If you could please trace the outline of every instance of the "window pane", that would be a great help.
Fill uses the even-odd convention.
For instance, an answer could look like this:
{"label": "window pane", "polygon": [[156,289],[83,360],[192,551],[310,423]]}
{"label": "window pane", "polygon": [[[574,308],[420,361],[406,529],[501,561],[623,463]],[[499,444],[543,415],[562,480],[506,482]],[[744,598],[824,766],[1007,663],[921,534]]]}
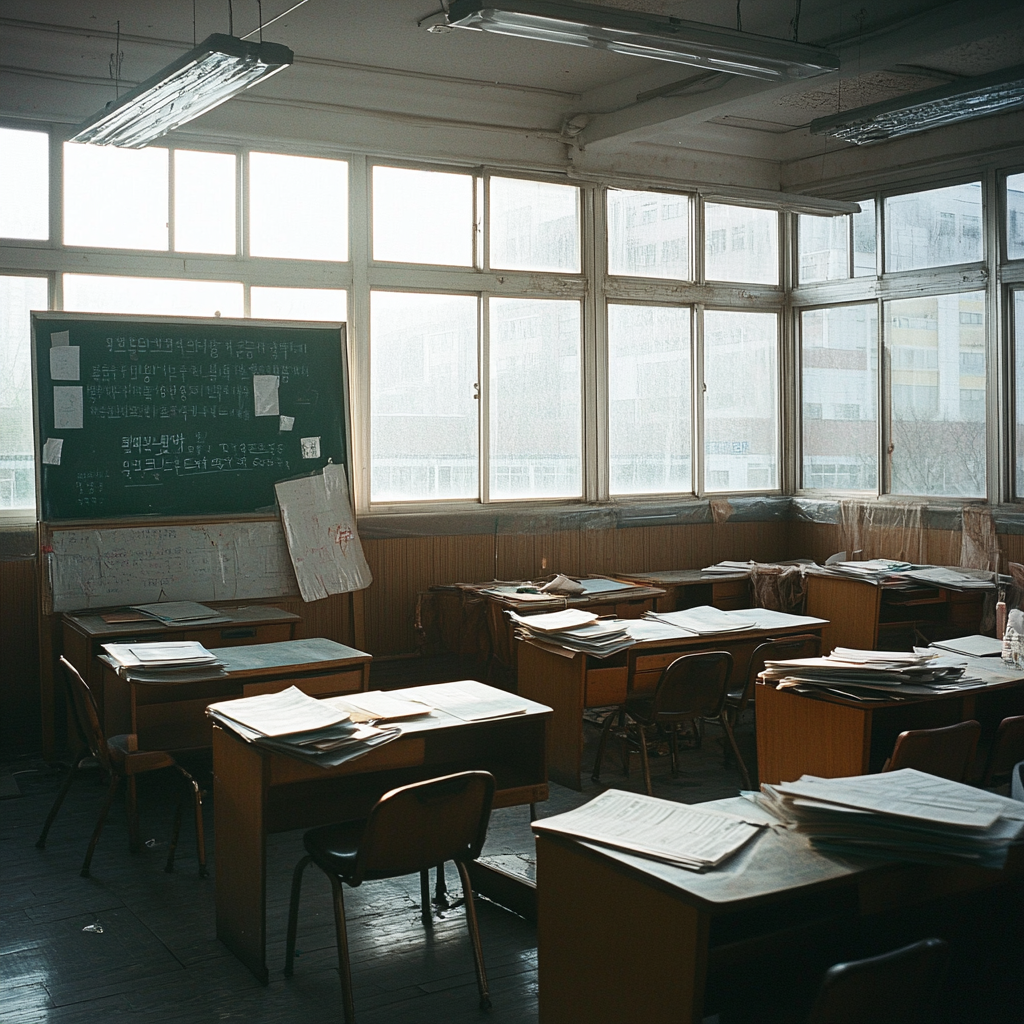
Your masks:
{"label": "window pane", "polygon": [[371,292],[371,501],[478,498],[478,428],[479,404],[474,397],[474,385],[478,380],[478,301],[476,296]]}
{"label": "window pane", "polygon": [[348,260],[348,165],[346,161],[277,154],[249,153],[249,247],[251,256],[341,261]]}
{"label": "window pane", "polygon": [[581,307],[577,301],[494,298],[490,300],[490,491],[492,498],[580,497],[582,491],[581,330]]}
{"label": "window pane", "polygon": [[160,250],[168,250],[168,149],[155,147],[133,150],[68,143],[64,144],[64,242],[69,245]]}
{"label": "window pane", "polygon": [[1013,318],[1015,339],[1014,348],[1015,403],[1016,411],[1015,447],[1016,455],[1015,492],[1017,497],[1024,496],[1024,290],[1016,290],[1013,294]]}
{"label": "window pane", "polygon": [[1007,255],[1009,259],[1019,259],[1024,258],[1024,173],[1008,176],[1006,183],[1007,192],[1006,196],[1007,218]]}
{"label": "window pane", "polygon": [[608,376],[610,487],[611,494],[629,494],[692,491],[691,457],[690,312],[689,308],[612,305],[608,306]]}
{"label": "window pane", "polygon": [[63,278],[64,309],[84,312],[165,315],[242,317],[243,313],[243,292],[241,282],[205,281],[65,274]]}
{"label": "window pane", "polygon": [[710,202],[705,204],[705,273],[708,280],[758,283],[775,285],[779,283],[778,232],[778,212]]}
{"label": "window pane", "polygon": [[877,305],[869,304],[805,311],[801,315],[802,369],[802,487],[841,490],[877,490]]}
{"label": "window pane", "polygon": [[892,272],[978,261],[983,258],[982,235],[982,198],[980,181],[966,184],[886,198],[885,205],[886,270]]}
{"label": "window pane", "polygon": [[376,166],[373,170],[373,256],[374,260],[471,267],[473,261],[474,230],[473,213],[473,177],[469,175]]}
{"label": "window pane", "polygon": [[849,249],[849,218],[845,216],[830,217],[806,215],[798,215],[799,270],[798,277],[799,283],[845,279],[849,277],[848,261]]}
{"label": "window pane", "polygon": [[649,192],[609,190],[607,194],[608,240],[608,269],[610,274],[689,280],[689,197]]}
{"label": "window pane", "polygon": [[[46,133],[0,128],[0,237],[27,239],[47,239],[49,235],[49,173],[48,154],[49,138]],[[4,506],[0,496],[0,508]]]}
{"label": "window pane", "polygon": [[48,309],[46,278],[0,277],[0,509],[33,509],[35,502],[35,493],[31,356],[30,311]]}
{"label": "window pane", "polygon": [[986,449],[985,292],[974,292],[886,302],[888,357],[890,361],[891,395],[891,491],[900,495],[980,497],[986,494]]}
{"label": "window pane", "polygon": [[704,318],[704,373],[706,385],[704,408],[705,440],[705,490],[710,491],[728,491],[774,489],[778,487],[777,319],[776,314],[722,311],[707,311]]}
{"label": "window pane", "polygon": [[177,150],[174,154],[174,224],[175,250],[185,252],[231,254],[236,253],[236,170],[235,155]]}
{"label": "window pane", "polygon": [[312,321],[345,322],[347,318],[347,292],[342,289],[323,289],[266,287],[252,286],[250,293],[250,314],[253,318]]}
{"label": "window pane", "polygon": [[876,250],[875,200],[859,200],[861,214],[854,214],[852,218],[853,240],[854,277],[873,276],[877,275]]}
{"label": "window pane", "polygon": [[574,186],[492,177],[490,181],[490,267],[500,269],[577,273],[581,271],[580,253],[579,190]]}

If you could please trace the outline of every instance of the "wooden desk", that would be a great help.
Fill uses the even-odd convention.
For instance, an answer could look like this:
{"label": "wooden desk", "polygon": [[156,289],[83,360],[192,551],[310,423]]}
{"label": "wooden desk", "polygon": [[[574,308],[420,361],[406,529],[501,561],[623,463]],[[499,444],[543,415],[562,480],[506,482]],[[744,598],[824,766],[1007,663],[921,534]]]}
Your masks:
{"label": "wooden desk", "polygon": [[710,605],[723,610],[737,609],[750,607],[752,602],[749,572],[721,573],[708,573],[698,569],[686,569],[649,572],[636,572],[616,573],[614,578],[664,589],[666,595],[655,600],[655,611],[671,611],[705,605]]}
{"label": "wooden desk", "polygon": [[1003,668],[997,659],[963,659],[969,662],[969,673],[988,680],[987,687],[941,693],[933,696],[866,704],[827,695],[819,697],[806,696],[758,681],[756,692],[756,722],[759,781],[769,783],[797,780],[803,773],[824,777],[842,777],[880,771],[900,732],[909,729],[941,727],[972,719],[981,722],[983,742],[991,738],[1003,716],[1024,714],[1024,673]]}
{"label": "wooden desk", "polygon": [[[404,722],[402,736],[354,761],[329,770],[246,743],[221,727],[213,728],[213,763],[215,779],[216,891],[216,935],[260,980],[266,984],[266,836],[270,834],[364,816],[383,793],[396,786],[464,770],[487,770],[496,777],[494,808],[539,802],[548,798],[544,735],[550,709],[531,702],[526,714],[469,724],[437,710],[428,718]],[[430,685],[393,693],[430,702]],[[284,893],[289,881],[282,877],[278,887]],[[296,861],[303,850],[296,838]]]}
{"label": "wooden desk", "polygon": [[[768,983],[780,972],[794,972],[811,992],[829,963],[859,953],[853,942],[859,933],[879,933],[883,939],[898,928],[946,930],[957,895],[966,892],[1019,898],[1024,862],[1015,849],[1004,871],[923,866],[841,858],[816,852],[804,836],[768,829],[720,868],[702,875],[566,837],[537,833],[539,1024],[644,1022],[648,1024],[696,1024],[736,997],[757,1000],[762,978]],[[751,814],[751,806],[739,797],[707,804],[737,814]],[[896,931],[904,942],[932,935]]]}
{"label": "wooden desk", "polygon": [[916,629],[923,631],[929,640],[976,634],[979,630],[985,591],[977,590],[962,592],[940,588],[916,587],[909,589],[882,587],[855,579],[807,574],[806,613],[830,620],[823,633],[823,654],[838,646],[864,650],[886,649],[894,640],[898,645],[889,649],[908,650]]}
{"label": "wooden desk", "polygon": [[565,657],[518,640],[518,694],[552,707],[553,714],[548,736],[548,761],[551,780],[577,790],[581,789],[581,763],[583,748],[582,715],[584,708],[621,704],[629,696],[653,692],[662,670],[680,655],[705,650],[728,650],[734,655],[732,681],[738,681],[746,672],[750,656],[755,647],[773,638],[804,633],[818,634],[826,623],[819,619],[760,609],[750,609],[752,616],[756,615],[760,628],[715,636],[682,636],[671,639],[640,642],[604,660],[578,653]]}
{"label": "wooden desk", "polygon": [[101,611],[65,613],[61,618],[63,653],[85,679],[98,703],[102,721],[105,698],[103,666],[98,659],[103,655],[102,644],[113,642],[152,641],[198,641],[208,648],[222,648],[292,640],[302,619],[298,615],[267,605],[214,608],[218,614],[228,616],[229,621],[199,625],[167,626],[154,619],[128,623],[105,623]]}
{"label": "wooden desk", "polygon": [[275,643],[211,649],[227,669],[227,674],[193,682],[151,683],[131,682],[119,675],[106,655],[98,659],[103,668],[103,685],[106,697],[102,718],[106,734],[136,733],[140,749],[182,750],[211,747],[211,720],[204,714],[207,705],[216,701],[279,691],[293,685],[314,696],[329,696],[368,690],[371,655],[327,639],[312,638]]}

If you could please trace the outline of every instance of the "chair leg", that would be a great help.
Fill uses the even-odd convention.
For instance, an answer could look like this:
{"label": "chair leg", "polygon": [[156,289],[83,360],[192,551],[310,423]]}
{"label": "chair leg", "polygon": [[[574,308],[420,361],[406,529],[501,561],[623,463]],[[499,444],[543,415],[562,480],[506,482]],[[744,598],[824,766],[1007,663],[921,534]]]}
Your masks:
{"label": "chair leg", "polygon": [[448,900],[448,893],[445,874],[445,865],[443,863],[436,866],[435,887],[435,894],[434,899],[439,908],[444,909],[448,908],[450,904]]}
{"label": "chair leg", "polygon": [[461,861],[457,861],[456,865],[459,871],[463,886],[468,926],[472,943],[480,998],[480,1008],[486,1010],[491,1008],[491,1003],[480,939],[474,899],[467,867]]}
{"label": "chair leg", "polygon": [[648,795],[653,795],[651,781],[646,738],[642,722],[637,722],[639,744],[645,789]]}
{"label": "chair leg", "polygon": [[423,868],[420,872],[421,908],[421,919],[424,925],[431,926],[433,922],[431,910],[431,901],[429,881],[429,871]]}
{"label": "chair leg", "polygon": [[308,855],[300,860],[294,870],[291,889],[286,941],[286,958],[284,970],[284,975],[290,977],[293,973],[295,944],[296,940],[298,909],[302,878],[304,870],[311,859]]}
{"label": "chair leg", "polygon": [[91,861],[98,841],[118,787],[121,781],[121,776],[112,772],[110,785],[93,834],[90,841],[80,873],[81,877],[89,877]]}
{"label": "chair leg", "polygon": [[168,856],[164,871],[167,873],[172,873],[174,869],[174,862],[180,831],[185,795],[183,791],[179,796],[176,806],[173,829],[169,846]]}
{"label": "chair leg", "polygon": [[134,775],[127,775],[126,780],[125,802],[129,833],[129,848],[132,853],[138,853],[141,848],[137,804],[137,792],[136,779]]}
{"label": "chair leg", "polygon": [[670,730],[670,743],[671,765],[671,771],[672,777],[677,777],[679,772],[678,761],[678,723],[672,722]]}
{"label": "chair leg", "polygon": [[205,843],[205,837],[202,808],[202,790],[196,779],[186,770],[179,765],[176,766],[188,785],[192,799],[194,811],[195,822],[197,857],[199,868],[198,872],[200,877],[207,877]]}
{"label": "chair leg", "polygon": [[76,756],[64,782],[51,808],[40,835],[35,844],[37,849],[43,849],[50,829],[76,777],[80,767],[80,758]]}
{"label": "chair leg", "polygon": [[600,771],[607,739],[615,718],[619,716],[621,725],[622,711],[612,711],[607,717],[603,724],[597,753],[592,774],[592,780],[597,783],[600,778]]}
{"label": "chair leg", "polygon": [[339,969],[343,993],[344,1024],[354,1024],[354,1009],[343,896],[343,882],[336,876],[331,874],[330,878],[334,894],[334,908]]}
{"label": "chair leg", "polygon": [[727,716],[721,715],[720,720],[742,775],[747,790],[751,790],[751,782],[749,774],[744,761],[740,753],[737,745],[732,727]]}

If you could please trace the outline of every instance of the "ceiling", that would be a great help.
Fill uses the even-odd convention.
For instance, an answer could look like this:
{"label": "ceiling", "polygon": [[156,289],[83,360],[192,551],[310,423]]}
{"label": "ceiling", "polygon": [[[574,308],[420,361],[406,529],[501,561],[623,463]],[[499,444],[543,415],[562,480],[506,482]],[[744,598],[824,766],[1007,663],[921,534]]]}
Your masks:
{"label": "ceiling", "polygon": [[[1024,0],[958,0],[948,3],[896,0],[616,0],[613,5],[736,29],[737,7],[746,32],[792,40],[798,11],[799,41],[827,46],[839,54],[843,69],[836,75],[779,85],[607,52],[460,30],[431,34],[425,26],[440,21],[440,0],[308,0],[278,19],[296,0],[261,0],[266,38],[293,48],[297,65],[179,131],[184,136],[308,141],[393,155],[566,170],[575,173],[628,174],[779,189],[914,160],[913,154],[1024,144],[1024,115],[1012,113],[919,136],[920,142],[888,143],[862,149],[808,134],[812,119],[1024,62]],[[146,78],[210,33],[229,31],[229,2],[220,0],[123,0],[5,0],[0,10],[0,115],[78,123],[113,97],[112,58],[120,30],[121,88]],[[259,33],[258,0],[232,0],[234,34]]]}

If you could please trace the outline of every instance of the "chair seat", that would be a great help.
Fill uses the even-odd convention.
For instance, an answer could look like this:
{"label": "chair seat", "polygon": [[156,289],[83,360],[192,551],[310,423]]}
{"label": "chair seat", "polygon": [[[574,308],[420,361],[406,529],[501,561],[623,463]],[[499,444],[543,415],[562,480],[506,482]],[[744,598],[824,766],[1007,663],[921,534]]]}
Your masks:
{"label": "chair seat", "polygon": [[331,824],[310,830],[305,833],[303,840],[306,851],[317,865],[325,872],[335,874],[347,880],[354,872],[359,846],[365,831],[367,823],[366,819]]}
{"label": "chair seat", "polygon": [[172,755],[165,751],[140,751],[133,749],[136,741],[134,735],[120,734],[107,739],[107,744],[113,765],[126,775],[135,775],[165,767],[175,766],[176,762]]}

